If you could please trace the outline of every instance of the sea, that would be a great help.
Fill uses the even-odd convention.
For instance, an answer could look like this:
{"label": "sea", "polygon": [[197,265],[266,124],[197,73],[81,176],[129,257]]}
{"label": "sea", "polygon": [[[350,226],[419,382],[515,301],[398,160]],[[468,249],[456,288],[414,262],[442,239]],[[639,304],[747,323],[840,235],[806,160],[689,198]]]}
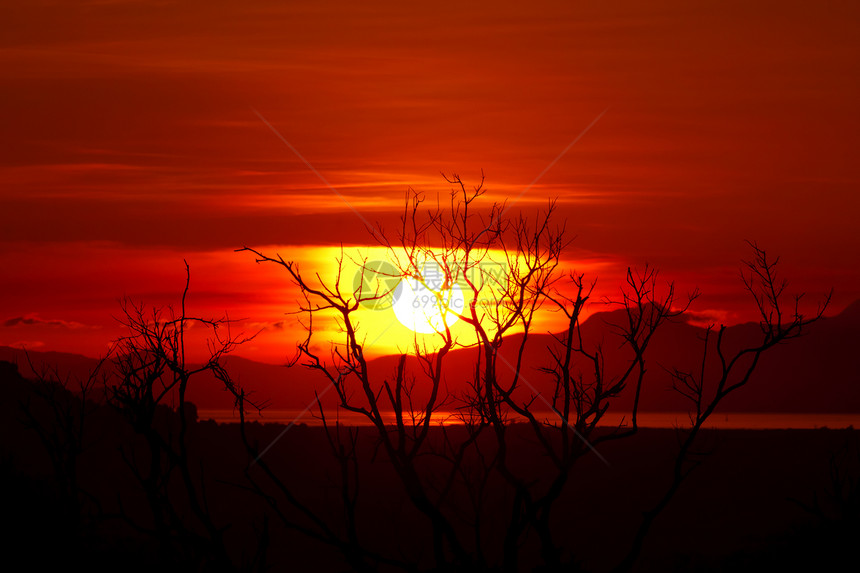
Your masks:
{"label": "sea", "polygon": [[[824,428],[835,429],[852,427],[860,429],[860,413],[783,413],[761,412],[730,412],[713,414],[703,427],[718,429],[812,429]],[[317,409],[267,409],[260,413],[246,413],[246,420],[250,422],[281,424],[303,424],[309,426],[323,426],[323,421]],[[640,412],[637,419],[639,428],[670,428],[691,426],[688,414],[683,412]],[[372,425],[365,416],[351,412],[326,410],[326,422],[331,424],[336,421],[345,426],[367,426]],[[215,421],[220,424],[239,423],[239,412],[232,410],[198,410],[198,419]],[[439,410],[431,416],[431,425],[453,425],[464,424],[459,412]],[[607,412],[598,425],[607,427],[630,426],[630,414],[624,415]],[[535,412],[536,419],[556,424],[561,418],[552,411]],[[394,425],[396,421],[394,411],[381,411],[386,424]],[[415,413],[416,420],[421,420],[421,413]]]}

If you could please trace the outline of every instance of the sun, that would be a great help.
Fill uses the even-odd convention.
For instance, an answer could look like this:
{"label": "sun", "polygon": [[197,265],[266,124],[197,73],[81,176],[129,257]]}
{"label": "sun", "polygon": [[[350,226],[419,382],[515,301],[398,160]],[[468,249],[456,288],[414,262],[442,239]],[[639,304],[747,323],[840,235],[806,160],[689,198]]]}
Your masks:
{"label": "sun", "polygon": [[393,310],[400,323],[417,333],[431,333],[444,331],[445,325],[451,327],[459,318],[459,314],[464,311],[465,298],[461,287],[455,283],[448,288],[443,282],[434,279],[433,263],[428,263],[422,270],[423,282],[411,277],[404,277],[397,286],[393,294]]}

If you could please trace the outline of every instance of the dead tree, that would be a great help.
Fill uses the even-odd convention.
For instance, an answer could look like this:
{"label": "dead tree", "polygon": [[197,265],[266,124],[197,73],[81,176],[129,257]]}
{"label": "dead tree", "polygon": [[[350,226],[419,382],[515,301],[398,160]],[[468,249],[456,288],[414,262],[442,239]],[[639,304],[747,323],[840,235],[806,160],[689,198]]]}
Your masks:
{"label": "dead tree", "polygon": [[[120,453],[144,491],[152,516],[152,527],[135,522],[131,525],[154,536],[169,559],[182,561],[190,566],[222,571],[235,570],[226,549],[223,537],[225,526],[218,523],[210,510],[206,492],[207,477],[202,466],[194,467],[188,441],[189,426],[195,422],[186,398],[189,384],[205,372],[211,372],[229,388],[235,388],[222,363],[222,358],[249,339],[230,333],[230,319],[208,319],[189,315],[185,309],[191,273],[186,262],[186,281],[178,311],[172,307],[147,309],[141,304],[124,301],[121,322],[128,330],[128,334],[118,340],[114,361],[115,379],[108,389],[108,401],[143,439],[146,445],[144,459],[138,460],[134,448],[121,448]],[[200,365],[193,365],[187,358],[186,334],[192,326],[208,330],[208,356]],[[191,519],[186,518],[184,508],[190,509]]]}
{"label": "dead tree", "polygon": [[793,295],[787,307],[785,300],[788,282],[777,274],[778,257],[771,259],[765,250],[753,242],[749,242],[753,258],[742,262],[741,277],[746,290],[753,299],[759,314],[760,336],[757,343],[742,348],[731,354],[726,351],[726,326],[708,327],[704,336],[700,370],[696,372],[672,370],[673,388],[691,403],[689,427],[683,429],[669,484],[656,503],[645,511],[628,553],[615,570],[625,571],[631,568],[638,557],[651,525],[670,502],[692,471],[702,463],[701,456],[695,451],[694,446],[703,426],[727,396],[741,389],[750,382],[762,355],[775,346],[804,335],[810,325],[821,318],[830,301],[830,294],[809,314],[802,313],[801,304],[804,294]]}
{"label": "dead tree", "polygon": [[[595,448],[606,441],[630,437],[638,430],[637,417],[640,397],[646,371],[646,352],[653,336],[664,323],[681,316],[698,293],[693,293],[677,307],[673,283],[660,285],[656,271],[647,267],[641,273],[629,268],[618,300],[609,302],[622,308],[621,322],[611,325],[622,347],[627,349],[625,363],[616,365],[612,374],[607,366],[602,346],[584,341],[581,329],[582,311],[591,296],[595,283],[587,285],[582,274],[571,272],[564,287],[542,288],[539,293],[567,318],[567,329],[553,336],[558,344],[548,347],[550,355],[549,365],[541,368],[554,381],[551,398],[543,397],[521,372],[520,365],[503,364],[512,375],[506,387],[502,388],[497,380],[509,372],[490,372],[498,393],[517,418],[526,421],[542,451],[552,462],[552,471],[543,475],[548,484],[541,488],[524,476],[516,476],[505,464],[506,443],[503,423],[492,420],[492,424],[497,425],[501,472],[516,493],[518,519],[510,521],[505,547],[504,570],[514,571],[518,568],[517,541],[531,529],[538,535],[543,563],[551,569],[573,566],[562,558],[562,547],[553,536],[550,518],[554,506],[571,476],[577,461],[588,454],[602,458]],[[635,394],[628,423],[611,431],[598,431],[598,425],[613,401],[631,385]],[[514,399],[516,389],[528,389],[527,399]],[[542,404],[552,412],[552,417],[540,414]]]}
{"label": "dead tree", "polygon": [[[341,253],[334,281],[304,275],[297,263],[247,247],[239,250],[254,253],[257,262],[281,266],[305,298],[298,312],[306,314],[307,337],[299,344],[296,362],[322,373],[336,393],[339,408],[365,417],[413,507],[424,516],[431,532],[429,543],[435,570],[519,570],[525,566],[522,547],[533,542],[547,570],[574,569],[576,561],[569,544],[553,537],[552,511],[567,486],[578,461],[587,456],[601,457],[596,448],[603,442],[628,438],[637,432],[640,397],[646,382],[648,349],[656,333],[666,323],[679,319],[699,293],[678,297],[672,282],[662,282],[654,268],[629,269],[618,298],[607,301],[619,309],[611,331],[624,351],[616,363],[608,366],[602,345],[583,340],[581,317],[595,287],[575,272],[563,277],[558,268],[565,247],[564,228],[553,226],[554,202],[534,218],[506,217],[503,203],[479,211],[476,203],[484,193],[483,183],[469,190],[457,175],[445,179],[453,186],[449,202],[426,208],[424,196],[410,190],[398,229],[391,233],[380,227],[373,235],[389,252],[398,278],[416,281],[434,292],[438,306],[467,325],[469,336],[457,336],[444,319],[435,330],[435,345],[420,344],[416,335],[411,353],[403,353],[393,373],[373,373],[369,369],[364,342],[355,315],[362,304],[391,294],[383,290],[344,289],[340,283],[346,267]],[[628,559],[634,562],[651,522],[668,504],[687,472],[688,454],[700,427],[724,397],[747,383],[763,351],[798,334],[814,319],[796,314],[785,324],[778,301],[782,291],[763,252],[754,247],[757,258],[747,266],[746,284],[762,311],[763,342],[726,362],[714,399],[700,397],[698,416],[677,460],[676,482],[646,518]],[[308,534],[340,548],[354,569],[385,563],[405,569],[427,565],[384,558],[363,546],[355,500],[359,472],[354,437],[341,438],[342,427],[325,423],[331,446],[341,465],[346,538],[338,536],[295,496],[264,462],[259,465],[286,500],[314,523]],[[542,369],[553,385],[549,396],[529,381],[524,359],[537,312],[546,306],[564,313],[568,325],[549,349],[549,364]],[[334,313],[342,329],[342,339],[333,342],[331,354],[323,357],[312,344],[315,315]],[[551,467],[539,475],[517,466],[512,445],[524,432]],[[498,550],[487,540],[487,491],[503,489],[505,522],[491,524],[505,539]],[[623,393],[633,394],[632,406],[624,424],[615,428],[597,428],[612,403]],[[439,439],[430,438],[431,421],[442,407],[455,407],[464,426],[459,439],[445,426],[438,430]],[[446,358],[456,348],[468,348],[475,355],[475,367],[469,376],[445,371]],[[470,302],[464,309],[451,308],[446,290],[459,280]],[[426,455],[443,462],[446,470],[431,476],[422,472],[419,461]],[[430,288],[425,267],[431,261],[440,272],[441,287]],[[465,380],[467,389],[456,395],[446,392],[446,378]],[[485,272],[483,262],[504,262],[502,274]],[[367,261],[359,260],[361,271],[371,272]],[[730,378],[743,367],[745,375],[738,380]],[[320,416],[330,419],[320,403]],[[259,495],[268,495],[258,481]],[[453,500],[469,498],[465,506]],[[393,412],[393,422],[383,414]]]}
{"label": "dead tree", "polygon": [[[564,488],[575,460],[593,451],[590,439],[611,398],[618,395],[632,378],[640,389],[644,374],[644,354],[651,336],[661,324],[684,310],[672,307],[675,297],[671,284],[665,298],[658,298],[655,272],[648,270],[642,276],[630,271],[621,304],[627,310],[628,323],[619,325],[619,333],[633,351],[632,363],[618,379],[606,380],[599,349],[590,355],[581,342],[573,344],[583,306],[588,299],[580,276],[571,275],[578,292],[572,299],[560,288],[557,268],[565,245],[564,229],[552,226],[553,202],[532,222],[523,217],[504,218],[505,205],[495,204],[482,213],[475,203],[484,193],[483,182],[470,191],[457,175],[445,179],[454,186],[447,206],[425,209],[423,196],[411,191],[394,237],[381,228],[374,235],[388,250],[400,276],[428,286],[424,266],[430,261],[440,270],[443,288],[433,290],[443,308],[468,325],[473,336],[459,341],[444,319],[437,329],[435,348],[415,342],[411,355],[419,370],[408,374],[404,354],[391,376],[376,380],[370,372],[354,315],[361,304],[389,294],[340,289],[343,255],[338,261],[338,275],[329,285],[317,276],[313,282],[305,278],[296,263],[246,247],[258,261],[282,266],[306,298],[301,311],[307,314],[308,337],[298,346],[298,361],[324,374],[337,394],[340,408],[367,417],[414,507],[426,517],[432,532],[432,549],[436,568],[473,570],[499,568],[512,571],[521,568],[519,546],[531,530],[537,533],[546,565],[560,566],[560,553],[550,529],[550,510]],[[547,302],[557,305],[569,316],[568,354],[554,356],[555,393],[551,402],[537,392],[525,377],[523,359],[536,312]],[[512,422],[525,422],[554,465],[556,472],[544,490],[526,476],[518,475],[509,460],[508,434]],[[486,555],[482,532],[483,493],[490,479],[500,477],[513,494],[502,555]],[[477,364],[466,392],[456,398],[443,395],[445,357],[457,347],[474,348]],[[326,360],[312,349],[313,317],[322,312],[335,312],[342,326],[344,339]],[[451,440],[447,429],[441,428],[442,442],[428,440],[432,417],[444,405],[456,405],[466,429],[465,439]],[[426,453],[448,462],[448,471],[434,482],[421,475],[415,460]],[[445,286],[460,280],[471,302],[466,309],[449,308],[444,297]],[[591,384],[573,377],[570,360],[577,353],[588,358],[595,368]],[[453,488],[464,488],[472,502],[471,516],[449,503]],[[511,361],[498,352],[503,343],[515,332],[520,336]],[[501,275],[486,272],[482,266],[494,256],[505,265]],[[556,413],[549,421],[537,412],[543,405],[542,400]],[[468,535],[455,525],[460,519],[469,522],[474,530]],[[426,388],[419,398],[415,391],[415,377],[419,375]],[[348,513],[352,540],[358,542],[354,515]],[[490,430],[492,447],[479,446],[480,437]],[[394,412],[393,424],[386,424],[383,409]]]}
{"label": "dead tree", "polygon": [[[300,310],[308,315],[307,324],[308,336],[298,347],[297,361],[322,373],[336,391],[340,408],[364,416],[374,427],[380,444],[415,508],[427,518],[432,532],[432,551],[438,568],[452,567],[470,568],[475,565],[472,549],[466,545],[443,509],[446,491],[436,492],[420,474],[415,460],[425,452],[433,416],[447,401],[443,393],[443,368],[445,357],[458,343],[446,321],[437,333],[438,345],[431,351],[415,342],[414,355],[429,389],[419,397],[415,392],[415,378],[409,376],[405,368],[406,356],[402,356],[395,373],[381,380],[373,379],[354,317],[361,304],[387,296],[385,292],[365,293],[341,290],[340,278],[344,268],[343,256],[338,260],[338,277],[329,285],[317,277],[313,283],[304,277],[296,263],[244,247],[257,256],[257,261],[277,264],[284,268],[305,297],[305,304]],[[452,284],[459,273],[477,267],[501,233],[500,206],[495,206],[486,224],[478,223],[471,229],[475,216],[469,212],[471,205],[483,192],[481,185],[470,193],[456,177],[459,188],[451,197],[452,218],[446,218],[440,208],[429,212],[426,219],[420,218],[423,199],[419,194],[412,194],[404,212],[396,242],[389,242],[384,232],[379,233],[385,246],[404,255],[398,259],[399,275],[426,283],[421,264],[432,260],[442,271],[444,284]],[[335,312],[342,327],[344,339],[327,360],[312,349],[313,317],[322,312]],[[454,456],[446,483],[453,483],[465,451],[487,424],[479,417],[473,434]],[[360,543],[354,515],[348,513],[350,552]],[[340,428],[336,424],[329,434],[335,453],[342,451],[337,438]],[[389,426],[383,412],[384,406],[394,412],[394,424]],[[477,321],[476,315],[461,314],[460,318],[472,322]],[[342,463],[355,464],[355,459],[346,460],[340,453]],[[409,566],[389,559],[390,565]],[[512,319],[504,328],[509,329],[516,322]],[[429,248],[429,242],[435,242],[436,249]],[[495,342],[500,344],[501,332]]]}

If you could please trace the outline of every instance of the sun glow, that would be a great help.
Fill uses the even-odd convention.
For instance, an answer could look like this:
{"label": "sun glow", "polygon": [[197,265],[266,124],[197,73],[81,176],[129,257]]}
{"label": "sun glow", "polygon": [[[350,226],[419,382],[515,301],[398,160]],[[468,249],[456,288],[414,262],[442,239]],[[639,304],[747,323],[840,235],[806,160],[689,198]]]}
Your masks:
{"label": "sun glow", "polygon": [[465,298],[461,287],[455,283],[451,286],[447,286],[439,278],[437,274],[438,267],[434,268],[433,262],[424,265],[422,272],[423,282],[415,278],[405,276],[398,284],[393,294],[393,310],[398,321],[412,331],[426,334],[443,331],[458,321],[460,314],[465,311]]}
{"label": "sun glow", "polygon": [[[403,253],[376,246],[348,246],[341,247],[320,246],[300,251],[302,274],[308,277],[316,276],[330,286],[337,282],[341,292],[358,300],[358,307],[350,316],[358,338],[364,344],[366,353],[373,355],[407,353],[416,343],[429,350],[444,343],[442,335],[448,326],[452,337],[460,344],[473,344],[476,340],[475,331],[459,316],[469,312],[474,294],[467,285],[464,274],[456,264],[443,262],[447,272],[433,260],[415,258],[411,265]],[[318,340],[343,341],[343,321],[335,312],[318,314],[314,319],[314,338]],[[484,269],[486,274],[493,274],[496,280],[502,280],[503,266],[486,260]],[[477,305],[481,305],[483,297],[491,298],[489,285],[483,284]],[[471,277],[481,274],[475,270]]]}
{"label": "sun glow", "polygon": [[[500,295],[500,287],[506,280],[509,262],[502,251],[490,250],[477,265],[467,265],[466,271],[453,260],[438,260],[447,270],[446,274],[432,258],[419,258],[410,266],[404,253],[378,246],[361,245],[294,247],[279,245],[261,249],[276,252],[290,252],[299,265],[302,274],[312,287],[318,287],[322,283],[333,289],[336,283],[341,294],[359,304],[349,316],[357,338],[368,356],[411,352],[416,343],[431,352],[443,344],[446,324],[456,345],[471,345],[477,342],[476,329],[460,317],[471,316],[471,305],[475,305],[479,322],[486,328],[493,329],[492,317],[504,302]],[[328,310],[316,313],[313,319],[313,340],[321,352],[330,343],[339,346],[345,342],[343,320],[337,311]],[[540,310],[532,326],[537,332],[555,331],[564,326],[562,313]],[[297,342],[304,337],[302,326],[308,322],[300,313],[289,320],[296,322],[284,334]],[[596,274],[598,270],[606,271],[607,262],[594,259],[576,261],[576,268]],[[302,301],[294,285],[290,285],[286,300],[294,305],[285,309],[294,311]],[[476,301],[469,282],[478,286],[479,293]],[[285,312],[282,301],[277,313]],[[573,264],[565,261],[564,269]],[[516,324],[510,333],[518,332]]]}

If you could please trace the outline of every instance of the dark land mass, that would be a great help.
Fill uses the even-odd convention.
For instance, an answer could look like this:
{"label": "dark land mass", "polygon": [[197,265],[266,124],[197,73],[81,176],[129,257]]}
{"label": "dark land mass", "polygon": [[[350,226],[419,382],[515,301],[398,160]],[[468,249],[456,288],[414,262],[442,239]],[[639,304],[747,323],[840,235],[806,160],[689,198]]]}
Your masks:
{"label": "dark land mass", "polygon": [[[639,571],[859,570],[856,542],[860,535],[860,432],[854,429],[753,431],[712,430],[703,432],[698,450],[709,452],[655,524],[638,565]],[[31,569],[54,567],[117,571],[188,570],[146,533],[153,521],[148,502],[127,461],[141,468],[148,452],[142,439],[111,406],[91,403],[73,473],[82,494],[72,496],[61,478],[68,470],[55,466],[34,425],[46,431],[56,427],[52,403],[41,401],[12,365],[0,363],[2,441],[0,445],[5,555],[22,555]],[[643,510],[655,502],[668,483],[677,442],[676,430],[643,430],[630,439],[605,443],[601,449],[608,466],[591,454],[582,459],[554,509],[551,525],[567,556],[576,555],[585,570],[604,571],[616,564],[628,547]],[[250,491],[243,471],[251,461],[235,425],[194,421],[187,434],[194,483],[205,483],[207,506],[214,522],[223,528],[224,543],[233,562],[251,564],[268,514],[268,542],[265,560],[273,571],[350,571],[339,551],[284,526],[272,517],[272,507]],[[360,495],[355,509],[362,545],[380,553],[409,558],[428,568],[432,563],[427,519],[411,505],[401,484],[369,428],[358,429]],[[345,521],[339,486],[340,474],[322,428],[297,425],[284,434],[281,424],[248,424],[249,437],[263,447],[279,437],[264,459],[300,501],[337,532]],[[482,539],[489,559],[500,554],[510,495],[496,479],[491,479],[484,494]],[[546,478],[549,461],[537,453],[528,427],[515,425],[510,428],[511,455],[517,467],[538,482]],[[169,489],[174,511],[193,528],[193,514],[175,474]],[[161,407],[156,413],[156,425],[165,436],[177,436],[178,414]],[[524,570],[537,561],[537,545],[529,538],[522,548]],[[419,462],[419,470],[430,479],[443,468],[430,455]],[[279,507],[298,523],[311,527],[311,522],[275,494]],[[831,478],[835,470],[846,479],[840,496],[833,496]],[[450,508],[467,508],[472,499],[456,490]],[[258,465],[249,474],[273,491]],[[446,428],[452,441],[462,439],[463,428]],[[58,389],[53,404],[75,397]],[[453,519],[462,532],[472,531],[473,524]],[[29,404],[33,417],[28,424],[21,408]],[[802,508],[816,500],[821,508],[818,513]],[[430,441],[441,441],[443,429],[436,427]]]}
{"label": "dark land mass", "polygon": [[[836,316],[824,318],[809,327],[804,336],[774,348],[763,355],[751,383],[742,391],[729,396],[719,407],[725,412],[854,413],[860,412],[860,361],[855,360],[860,348],[860,301],[856,301]],[[639,409],[652,412],[685,411],[688,405],[678,393],[671,391],[671,378],[666,369],[677,368],[697,372],[700,366],[705,329],[685,322],[663,324],[646,355],[648,374]],[[239,383],[272,409],[302,409],[314,400],[314,391],[322,391],[328,383],[320,374],[296,365],[291,368],[258,362],[237,356],[226,356],[224,364]],[[625,357],[611,326],[621,321],[623,311],[595,313],[583,325],[583,338],[592,345],[603,344],[607,364],[620,364]],[[550,334],[532,334],[526,347],[523,375],[537,391],[551,396],[551,379],[538,368],[548,364],[548,347],[559,347]],[[454,394],[463,390],[474,368],[475,349],[457,349],[446,356],[444,375],[447,392]],[[233,399],[213,377],[201,379],[190,388],[188,398],[202,410],[227,409],[233,406]],[[30,351],[30,359],[36,364],[49,364],[58,368],[61,376],[67,373],[84,376],[95,366],[96,360],[72,354]],[[724,336],[727,354],[741,346],[755,344],[761,337],[759,325],[750,323],[728,327]],[[397,356],[385,356],[370,361],[368,367],[374,379],[390,378],[396,368]],[[0,346],[0,359],[16,363],[25,375],[32,375],[23,350]],[[501,346],[500,355],[513,365],[520,337],[512,336]],[[628,411],[632,402],[631,388],[613,401],[613,410]],[[336,398],[333,392],[323,397],[324,404],[334,407]],[[420,373],[413,357],[408,367]],[[506,374],[504,365],[499,366],[500,375]]]}

